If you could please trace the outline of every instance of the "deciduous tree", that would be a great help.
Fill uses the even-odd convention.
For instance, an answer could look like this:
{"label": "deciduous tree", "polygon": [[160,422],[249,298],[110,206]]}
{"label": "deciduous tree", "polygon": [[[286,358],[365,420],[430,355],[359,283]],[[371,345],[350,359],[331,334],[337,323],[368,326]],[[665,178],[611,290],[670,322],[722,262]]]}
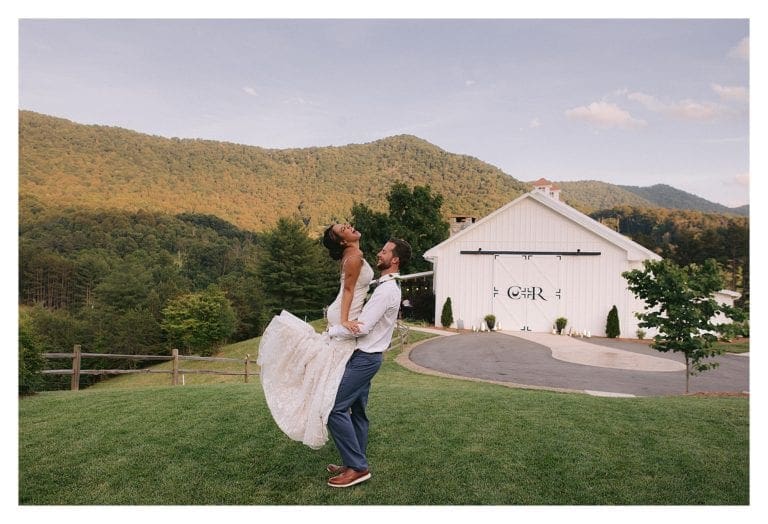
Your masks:
{"label": "deciduous tree", "polygon": [[213,354],[218,346],[224,343],[234,331],[236,326],[236,316],[231,304],[222,290],[215,286],[211,286],[205,291],[183,295],[171,301],[163,310],[163,329],[167,332],[172,343],[187,353],[196,352],[204,356]]}
{"label": "deciduous tree", "polygon": [[443,201],[443,196],[439,194],[432,194],[430,186],[415,186],[412,191],[403,183],[398,182],[392,185],[388,195],[390,227],[393,236],[402,238],[408,241],[412,248],[412,258],[407,272],[412,273],[431,269],[431,264],[424,259],[422,255],[427,250],[449,237],[449,224],[444,221],[441,212]]}
{"label": "deciduous tree", "polygon": [[[645,301],[647,308],[644,312],[636,313],[641,328],[657,328],[658,332],[651,347],[663,352],[671,351],[684,353],[686,365],[686,394],[689,390],[689,376],[717,367],[718,363],[712,360],[723,351],[712,346],[717,339],[716,333],[727,331],[726,319],[741,320],[744,314],[737,308],[718,303],[713,294],[723,288],[723,279],[717,263],[710,259],[700,265],[696,264],[681,267],[667,259],[657,261],[645,260],[643,270],[632,270],[622,274],[628,282],[628,288],[639,298]],[[715,315],[722,315],[724,322],[717,323]]]}
{"label": "deciduous tree", "polygon": [[372,267],[376,267],[376,255],[391,236],[391,228],[389,214],[374,211],[364,204],[356,203],[351,210],[351,220],[356,229],[362,233],[360,241],[360,248],[363,252],[366,259]]}
{"label": "deciduous tree", "polygon": [[19,317],[19,346],[18,369],[18,382],[19,394],[31,394],[38,390],[42,382],[42,376],[41,372],[45,364],[45,361],[42,355],[43,351],[43,345],[35,333],[28,316],[22,311]]}

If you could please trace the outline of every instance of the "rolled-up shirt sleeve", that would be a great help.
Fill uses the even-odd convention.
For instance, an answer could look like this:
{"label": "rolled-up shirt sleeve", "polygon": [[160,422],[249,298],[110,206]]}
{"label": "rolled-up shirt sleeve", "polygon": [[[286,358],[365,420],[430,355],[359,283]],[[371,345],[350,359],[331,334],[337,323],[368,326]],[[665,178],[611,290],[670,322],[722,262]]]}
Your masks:
{"label": "rolled-up shirt sleeve", "polygon": [[[339,338],[348,339],[360,337],[367,335],[380,319],[383,318],[387,310],[392,307],[393,298],[386,288],[380,287],[373,294],[366,304],[357,320],[359,323],[359,333],[353,333],[343,326],[339,325],[333,326],[328,331],[329,336]],[[399,307],[399,301],[395,298],[394,306]]]}
{"label": "rolled-up shirt sleeve", "polygon": [[343,326],[339,325],[331,326],[328,331],[328,335],[333,338],[349,339],[357,337],[352,333],[347,329]]}

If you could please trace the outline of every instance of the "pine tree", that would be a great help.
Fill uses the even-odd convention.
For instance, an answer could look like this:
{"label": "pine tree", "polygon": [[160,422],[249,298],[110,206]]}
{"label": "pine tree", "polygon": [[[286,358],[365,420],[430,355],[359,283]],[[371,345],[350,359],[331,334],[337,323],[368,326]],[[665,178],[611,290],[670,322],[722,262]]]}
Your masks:
{"label": "pine tree", "polygon": [[322,308],[333,300],[333,289],[338,289],[339,266],[332,263],[319,242],[309,238],[306,227],[298,220],[280,218],[275,228],[263,235],[261,255],[257,272],[268,304],[276,311],[285,309],[300,317],[322,318]]}

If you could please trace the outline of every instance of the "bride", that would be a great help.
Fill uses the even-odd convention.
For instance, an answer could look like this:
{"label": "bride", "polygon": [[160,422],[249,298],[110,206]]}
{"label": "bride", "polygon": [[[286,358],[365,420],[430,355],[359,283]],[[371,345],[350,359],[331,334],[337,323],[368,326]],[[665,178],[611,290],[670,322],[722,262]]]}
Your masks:
{"label": "bride", "polygon": [[[326,333],[319,334],[309,325],[287,311],[273,318],[262,335],[257,362],[261,367],[260,376],[267,404],[277,425],[292,439],[299,441],[314,449],[322,447],[328,438],[326,423],[347,363],[355,348],[355,340],[331,340]],[[364,258],[359,246],[361,233],[348,224],[333,224],[324,231],[323,243],[332,259],[340,261],[340,288],[336,299],[327,309],[327,326],[341,325],[355,333],[359,329],[354,321],[361,312],[374,271]]]}

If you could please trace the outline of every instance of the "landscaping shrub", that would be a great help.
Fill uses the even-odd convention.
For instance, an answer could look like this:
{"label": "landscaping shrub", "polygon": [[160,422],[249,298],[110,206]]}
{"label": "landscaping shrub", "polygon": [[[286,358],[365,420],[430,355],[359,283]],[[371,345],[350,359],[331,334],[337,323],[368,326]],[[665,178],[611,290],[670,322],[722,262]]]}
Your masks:
{"label": "landscaping shrub", "polygon": [[617,307],[614,305],[609,312],[607,319],[606,330],[606,334],[608,338],[617,338],[620,334],[620,329],[618,313]]}
{"label": "landscaping shrub", "polygon": [[452,306],[450,297],[448,297],[445,302],[441,314],[441,325],[447,328],[451,326],[453,322]]}
{"label": "landscaping shrub", "polygon": [[43,351],[43,345],[35,334],[29,321],[23,316],[21,316],[19,326],[19,361],[18,365],[19,393],[23,395],[31,394],[38,390],[42,382],[42,370],[46,361],[42,355]]}

